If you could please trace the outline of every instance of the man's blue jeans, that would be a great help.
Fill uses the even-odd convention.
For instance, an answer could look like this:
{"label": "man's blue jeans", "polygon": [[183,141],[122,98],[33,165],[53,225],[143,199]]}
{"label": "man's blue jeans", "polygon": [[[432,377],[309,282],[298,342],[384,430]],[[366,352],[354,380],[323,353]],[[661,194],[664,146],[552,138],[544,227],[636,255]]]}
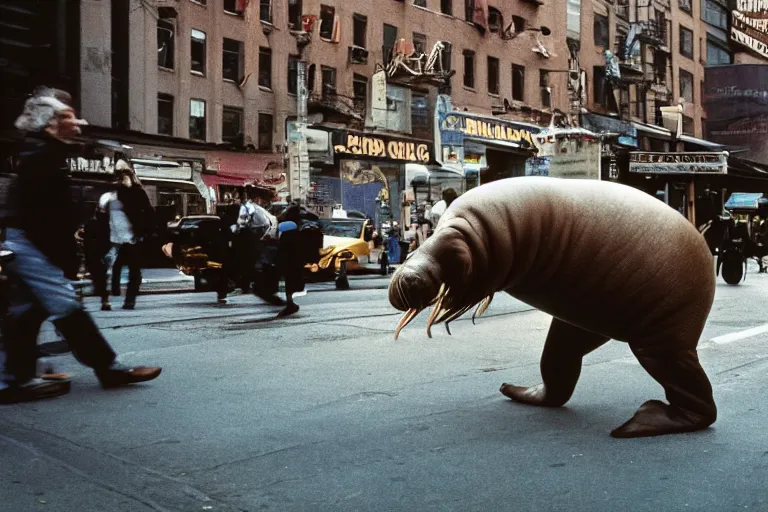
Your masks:
{"label": "man's blue jeans", "polygon": [[[4,341],[6,355],[4,380],[22,383],[35,377],[37,354],[37,339],[41,324],[48,318],[55,322],[83,312],[82,304],[77,300],[74,288],[61,269],[51,263],[45,255],[27,238],[22,230],[7,228],[5,247],[14,252],[15,258],[7,265],[6,270],[11,283],[8,312],[5,320]],[[68,339],[75,357],[89,367],[108,366],[115,358],[115,354],[103,338],[95,338],[84,330],[82,339]]]}

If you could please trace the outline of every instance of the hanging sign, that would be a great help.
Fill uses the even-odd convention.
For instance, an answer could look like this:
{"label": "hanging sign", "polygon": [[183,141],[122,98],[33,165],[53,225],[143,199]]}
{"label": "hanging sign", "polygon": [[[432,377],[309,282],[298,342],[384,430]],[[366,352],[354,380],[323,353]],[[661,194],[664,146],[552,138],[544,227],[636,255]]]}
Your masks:
{"label": "hanging sign", "polygon": [[380,134],[374,134],[356,133],[344,131],[334,132],[334,154],[346,154],[365,157],[403,162],[430,163],[431,158],[431,143],[396,138]]}
{"label": "hanging sign", "polygon": [[462,136],[486,141],[508,143],[523,146],[535,147],[534,135],[542,130],[535,127],[518,124],[509,121],[470,116],[455,112],[451,112],[440,116],[440,129],[443,144],[456,144]]}
{"label": "hanging sign", "polygon": [[749,48],[754,52],[763,57],[768,58],[768,0],[736,0],[735,4],[735,8],[732,12],[731,33],[731,39],[736,42]]}
{"label": "hanging sign", "polygon": [[676,153],[654,152],[630,152],[629,159],[629,171],[637,173],[660,174],[727,174],[727,152],[684,152]]}

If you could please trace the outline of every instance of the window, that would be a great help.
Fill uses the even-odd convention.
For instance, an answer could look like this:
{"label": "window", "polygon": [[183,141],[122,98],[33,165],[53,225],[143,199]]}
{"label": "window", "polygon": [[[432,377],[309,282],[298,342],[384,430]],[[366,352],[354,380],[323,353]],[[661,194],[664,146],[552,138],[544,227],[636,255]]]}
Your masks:
{"label": "window", "polygon": [[499,59],[494,57],[487,57],[488,89],[489,94],[499,94]]}
{"label": "window", "polygon": [[354,45],[362,48],[366,48],[367,23],[367,17],[363,15],[359,14],[353,14],[353,43]]}
{"label": "window", "polygon": [[441,0],[441,13],[448,15],[452,15],[453,13],[453,0]]}
{"label": "window", "polygon": [[191,71],[205,76],[206,70],[206,34],[203,32],[192,28],[191,39]]}
{"label": "window", "polygon": [[413,35],[413,44],[417,55],[418,54],[426,54],[427,42],[426,35],[414,32]]}
{"label": "window", "polygon": [[259,15],[260,17],[260,21],[267,23],[272,23],[272,0],[260,0],[260,11]]}
{"label": "window", "polygon": [[335,15],[335,8],[327,5],[321,5],[320,18],[320,27],[319,31],[321,39],[330,40],[333,38]]}
{"label": "window", "polygon": [[607,102],[605,84],[605,67],[601,66],[593,66],[593,100],[595,105],[600,105],[605,106]]}
{"label": "window", "polygon": [[610,48],[609,37],[609,21],[607,16],[595,14],[593,27],[594,35],[594,45],[606,48]]}
{"label": "window", "polygon": [[258,150],[272,150],[273,136],[273,118],[272,114],[258,113]]}
{"label": "window", "polygon": [[414,6],[423,7],[427,7],[426,0],[414,0],[413,2]]}
{"label": "window", "polygon": [[488,23],[490,32],[501,33],[504,28],[503,17],[501,13],[498,9],[488,6]]}
{"label": "window", "polygon": [[688,58],[693,59],[693,49],[694,45],[693,40],[693,32],[686,28],[681,25],[679,31],[680,35],[679,48],[680,54]]}
{"label": "window", "polygon": [[709,39],[708,38],[706,45],[706,66],[729,64],[733,62],[732,54],[726,49]]}
{"label": "window", "polygon": [[205,5],[207,4],[207,0],[192,0],[193,2],[201,5]]}
{"label": "window", "polygon": [[288,5],[288,18],[289,28],[292,30],[302,30],[302,0],[289,0]]}
{"label": "window", "polygon": [[472,23],[474,16],[475,4],[475,0],[465,0],[465,20]]}
{"label": "window", "polygon": [[680,10],[685,12],[689,14],[692,14],[692,0],[679,0],[679,6]]}
{"label": "window", "polygon": [[686,134],[693,135],[695,131],[694,119],[688,116],[682,115],[682,131]]}
{"label": "window", "polygon": [[520,101],[524,101],[525,77],[525,67],[517,65],[512,65],[512,96],[513,100]]}
{"label": "window", "polygon": [[158,104],[158,134],[173,136],[174,100],[174,96],[167,94],[159,93],[157,98]]}
{"label": "window", "polygon": [[549,80],[549,71],[541,69],[539,73],[539,84],[541,92],[541,96],[542,106],[546,108],[551,107],[551,92]]}
{"label": "window", "polygon": [[412,135],[426,138],[430,138],[431,136],[428,96],[421,94],[412,94],[411,121]]}
{"label": "window", "polygon": [[230,14],[242,15],[244,8],[242,0],[224,0],[223,7],[224,11]]}
{"label": "window", "polygon": [[237,82],[241,81],[243,76],[244,46],[242,42],[231,39],[223,38],[223,55],[222,59],[223,79]]}
{"label": "window", "polygon": [[693,74],[681,69],[680,72],[680,97],[684,99],[687,103],[694,103],[693,80]]}
{"label": "window", "polygon": [[525,31],[525,18],[513,14],[512,19],[514,29],[514,33],[519,34]]}
{"label": "window", "polygon": [[471,88],[475,88],[475,52],[470,50],[463,50],[464,68],[464,72],[463,83],[465,87]]}
{"label": "window", "polygon": [[167,69],[174,69],[174,58],[175,50],[174,46],[175,32],[175,27],[173,23],[165,19],[158,19],[157,26],[158,65],[159,67]]}
{"label": "window", "polygon": [[242,143],[243,129],[243,122],[244,118],[243,109],[235,107],[225,106],[223,108],[222,125],[222,140],[226,142],[235,143],[239,141]]}
{"label": "window", "polygon": [[332,96],[336,94],[336,69],[331,67],[323,66],[321,68],[322,97]]}
{"label": "window", "polygon": [[272,53],[270,48],[260,47],[259,50],[259,58],[258,81],[259,86],[268,89],[272,90]]}
{"label": "window", "polygon": [[724,30],[728,30],[728,10],[724,7],[720,5],[714,0],[702,0],[701,17],[707,23]]}
{"label": "window", "polygon": [[452,66],[452,46],[450,42],[443,41],[444,48],[442,54],[442,60],[441,64],[444,72],[448,72],[452,70],[451,64]]}
{"label": "window", "polygon": [[298,90],[298,65],[299,57],[295,55],[289,55],[288,66],[287,90],[289,94],[297,94]]}
{"label": "window", "polygon": [[363,75],[355,74],[353,76],[353,93],[355,106],[359,109],[365,109],[367,105],[368,78]]}
{"label": "window", "polygon": [[206,140],[206,103],[204,100],[194,99],[190,99],[190,106],[189,129],[189,139]]}
{"label": "window", "polygon": [[397,39],[398,30],[397,27],[387,24],[383,24],[383,58],[385,63],[389,63],[391,61],[393,49]]}

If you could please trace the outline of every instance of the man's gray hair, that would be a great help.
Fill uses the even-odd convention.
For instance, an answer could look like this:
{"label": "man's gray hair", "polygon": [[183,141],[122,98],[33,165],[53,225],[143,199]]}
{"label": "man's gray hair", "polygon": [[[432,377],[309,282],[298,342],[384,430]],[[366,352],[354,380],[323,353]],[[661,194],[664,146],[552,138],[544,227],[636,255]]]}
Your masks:
{"label": "man's gray hair", "polygon": [[15,124],[17,129],[27,132],[41,132],[48,126],[57,114],[71,109],[71,107],[63,102],[56,98],[56,90],[49,88],[38,88],[31,97],[26,100],[22,114],[16,119]]}

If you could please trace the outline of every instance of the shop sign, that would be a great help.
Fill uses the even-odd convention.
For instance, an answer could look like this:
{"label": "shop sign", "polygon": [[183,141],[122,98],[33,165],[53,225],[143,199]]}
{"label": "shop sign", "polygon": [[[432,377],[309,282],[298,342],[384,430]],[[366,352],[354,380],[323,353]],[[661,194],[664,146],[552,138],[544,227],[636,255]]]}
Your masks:
{"label": "shop sign", "polygon": [[429,163],[431,159],[430,144],[411,141],[401,140],[377,134],[355,134],[342,131],[341,138],[342,143],[334,145],[334,154],[349,154],[378,159],[384,159],[402,162]]}
{"label": "shop sign", "polygon": [[535,147],[534,134],[542,131],[533,127],[529,127],[502,120],[495,120],[472,117],[456,112],[451,112],[440,116],[441,143],[445,145],[460,145],[462,137],[469,137],[486,141],[520,144],[521,146],[525,140],[530,146]]}
{"label": "shop sign", "polygon": [[72,158],[67,158],[67,165],[70,172],[99,173],[113,173],[113,166],[112,157],[106,156],[99,159],[88,159],[80,157]]}
{"label": "shop sign", "polygon": [[721,152],[696,152],[676,153],[654,152],[631,152],[629,156],[629,172],[655,174],[727,174],[727,153]]}
{"label": "shop sign", "polygon": [[759,55],[768,58],[768,0],[736,0],[735,4],[735,8],[732,12],[731,35],[731,39],[736,42],[747,47]]}
{"label": "shop sign", "polygon": [[192,179],[192,168],[189,164],[184,164],[172,167],[156,165],[151,165],[132,162],[136,175],[140,178],[147,178],[189,181]]}

